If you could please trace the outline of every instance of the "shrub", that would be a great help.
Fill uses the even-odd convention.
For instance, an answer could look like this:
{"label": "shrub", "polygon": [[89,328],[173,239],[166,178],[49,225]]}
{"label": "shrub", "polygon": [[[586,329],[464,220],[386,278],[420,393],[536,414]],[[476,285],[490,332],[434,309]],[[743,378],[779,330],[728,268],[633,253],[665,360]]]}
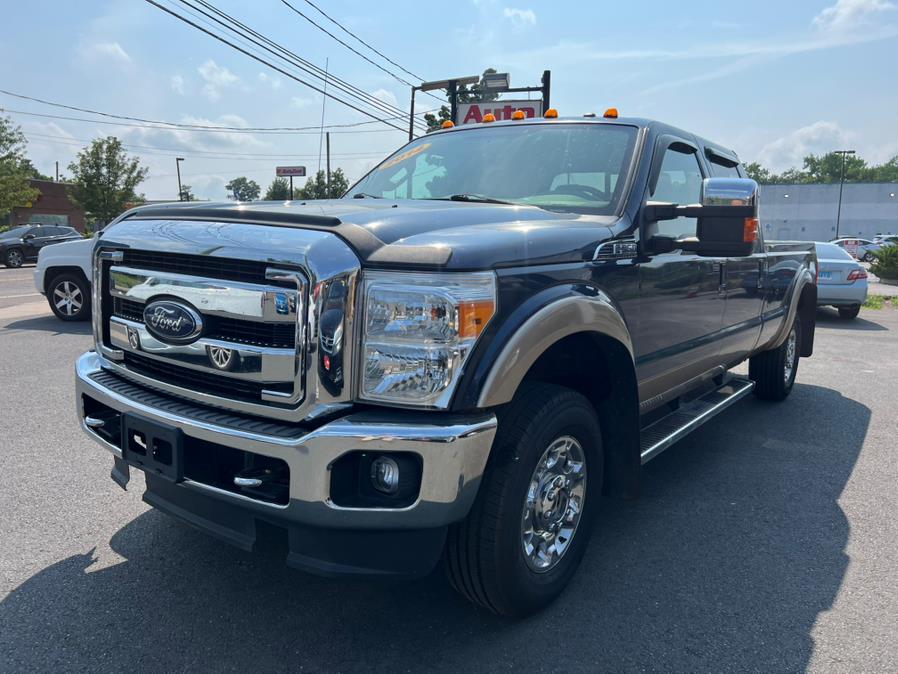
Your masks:
{"label": "shrub", "polygon": [[873,253],[875,260],[871,266],[871,272],[879,278],[898,281],[898,244],[883,246],[880,250]]}

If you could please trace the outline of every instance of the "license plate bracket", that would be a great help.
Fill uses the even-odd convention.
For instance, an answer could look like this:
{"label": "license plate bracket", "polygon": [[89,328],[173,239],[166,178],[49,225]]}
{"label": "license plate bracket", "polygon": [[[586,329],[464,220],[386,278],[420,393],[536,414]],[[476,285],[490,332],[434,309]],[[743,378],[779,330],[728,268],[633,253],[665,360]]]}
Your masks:
{"label": "license plate bracket", "polygon": [[183,434],[180,429],[164,425],[137,415],[126,413],[122,420],[122,440],[121,444],[124,461],[148,473],[160,476],[174,482],[183,481]]}

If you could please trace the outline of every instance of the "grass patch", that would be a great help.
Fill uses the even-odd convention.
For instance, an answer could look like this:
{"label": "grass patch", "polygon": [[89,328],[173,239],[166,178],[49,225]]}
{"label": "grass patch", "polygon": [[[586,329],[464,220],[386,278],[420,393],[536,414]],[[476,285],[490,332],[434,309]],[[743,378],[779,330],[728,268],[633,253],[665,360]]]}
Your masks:
{"label": "grass patch", "polygon": [[882,309],[884,305],[886,298],[880,295],[869,295],[867,299],[863,305],[864,308],[878,310]]}

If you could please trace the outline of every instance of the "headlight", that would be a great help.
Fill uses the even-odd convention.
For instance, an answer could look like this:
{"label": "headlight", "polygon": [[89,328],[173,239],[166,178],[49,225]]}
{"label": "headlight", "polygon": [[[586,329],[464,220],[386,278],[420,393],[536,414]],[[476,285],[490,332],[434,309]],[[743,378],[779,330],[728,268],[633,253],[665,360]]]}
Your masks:
{"label": "headlight", "polygon": [[446,407],[473,346],[495,312],[496,300],[496,281],[493,273],[443,274],[367,272],[364,278],[364,319],[360,397],[367,400],[433,407]]}

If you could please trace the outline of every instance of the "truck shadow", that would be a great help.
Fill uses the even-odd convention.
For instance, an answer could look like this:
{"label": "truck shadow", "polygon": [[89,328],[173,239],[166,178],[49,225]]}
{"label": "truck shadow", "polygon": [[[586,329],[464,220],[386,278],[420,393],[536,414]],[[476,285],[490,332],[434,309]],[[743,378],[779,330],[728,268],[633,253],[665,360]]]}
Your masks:
{"label": "truck shadow", "polygon": [[851,331],[885,331],[890,329],[873,320],[877,314],[890,309],[877,310],[861,309],[861,313],[856,319],[844,319],[840,318],[836,310],[827,307],[821,308],[818,307],[816,314],[816,326]]}
{"label": "truck shadow", "polygon": [[581,569],[562,598],[542,614],[514,623],[468,605],[452,592],[439,574],[415,583],[395,584],[321,579],[286,569],[280,557],[244,554],[149,510],[115,533],[109,544],[124,560],[92,569],[93,552],[72,556],[35,574],[0,602],[0,648],[10,669],[125,669],[282,670],[446,670],[527,667],[539,670],[792,671],[806,669],[814,647],[811,631],[819,614],[832,606],[846,572],[849,525],[837,501],[855,465],[870,423],[870,409],[829,389],[799,384],[783,406],[744,400],[645,467],[642,499],[629,502],[608,500]]}
{"label": "truck shadow", "polygon": [[60,320],[53,315],[42,316],[18,320],[8,323],[5,327],[6,330],[19,330],[36,331],[50,333],[55,335],[64,334],[87,335],[92,333],[91,321],[68,322]]}

